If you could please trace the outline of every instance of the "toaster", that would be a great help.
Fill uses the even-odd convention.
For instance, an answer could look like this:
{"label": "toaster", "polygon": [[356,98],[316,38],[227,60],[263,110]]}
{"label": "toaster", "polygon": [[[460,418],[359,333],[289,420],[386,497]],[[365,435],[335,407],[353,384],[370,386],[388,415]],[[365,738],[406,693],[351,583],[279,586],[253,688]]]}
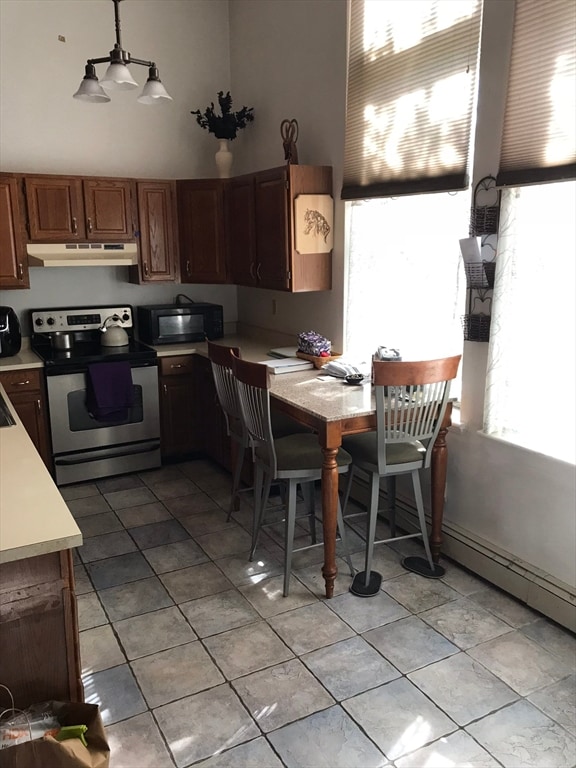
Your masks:
{"label": "toaster", "polygon": [[21,329],[17,314],[11,307],[4,306],[0,306],[0,358],[13,356],[19,353],[21,348]]}

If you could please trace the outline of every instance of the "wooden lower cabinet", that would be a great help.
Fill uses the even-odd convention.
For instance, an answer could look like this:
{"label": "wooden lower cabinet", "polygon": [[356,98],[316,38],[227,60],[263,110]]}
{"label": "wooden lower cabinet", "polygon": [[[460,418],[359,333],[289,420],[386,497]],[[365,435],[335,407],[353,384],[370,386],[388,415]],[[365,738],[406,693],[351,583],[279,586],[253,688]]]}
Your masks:
{"label": "wooden lower cabinet", "polygon": [[196,357],[192,354],[160,358],[159,365],[161,440],[162,458],[171,458],[200,451],[201,432],[198,421],[198,413],[196,405],[197,393],[195,370]]}
{"label": "wooden lower cabinet", "polygon": [[0,373],[0,381],[25,428],[49,471],[53,470],[52,462],[50,432],[44,379],[41,369],[23,369]]}
{"label": "wooden lower cabinet", "polygon": [[[2,662],[1,682],[12,691],[16,707],[23,709],[32,704],[50,700],[83,701],[76,599],[74,591],[74,576],[71,551],[66,550],[20,560],[0,565],[0,658]],[[6,692],[0,688],[0,710],[10,706]]]}
{"label": "wooden lower cabinet", "polygon": [[193,454],[207,456],[228,470],[231,466],[231,452],[230,441],[227,435],[225,418],[217,397],[210,361],[206,358],[196,354],[164,357],[159,358],[159,368],[161,436],[162,455],[163,459],[171,459]]}

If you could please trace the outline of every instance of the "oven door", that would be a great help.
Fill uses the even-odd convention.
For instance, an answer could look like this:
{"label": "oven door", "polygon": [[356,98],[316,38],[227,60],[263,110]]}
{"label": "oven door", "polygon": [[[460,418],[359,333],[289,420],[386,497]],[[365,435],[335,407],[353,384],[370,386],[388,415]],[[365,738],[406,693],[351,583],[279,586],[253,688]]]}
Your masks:
{"label": "oven door", "polygon": [[129,410],[127,418],[119,422],[98,421],[89,413],[86,404],[86,372],[61,373],[47,377],[48,400],[53,452],[57,483],[61,484],[128,472],[160,465],[160,433],[157,365],[140,366],[132,365],[131,371],[134,394],[134,404]]}

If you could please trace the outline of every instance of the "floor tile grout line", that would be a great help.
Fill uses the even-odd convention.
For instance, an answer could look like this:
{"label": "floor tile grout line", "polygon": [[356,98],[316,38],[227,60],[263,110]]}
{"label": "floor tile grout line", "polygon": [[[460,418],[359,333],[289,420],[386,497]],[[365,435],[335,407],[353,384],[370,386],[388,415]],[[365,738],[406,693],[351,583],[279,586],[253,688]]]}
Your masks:
{"label": "floor tile grout line", "polygon": [[[510,629],[510,631],[503,634],[505,635],[510,633],[511,632],[516,632],[523,635],[524,636],[531,640],[538,645],[539,645],[544,648],[544,646],[535,639],[522,634],[522,626],[526,626],[528,625],[523,625],[519,627],[513,626],[514,625],[509,625]],[[511,702],[498,709],[494,710],[494,712],[501,711],[499,710],[504,709],[519,701],[524,700],[528,701],[528,696],[535,692],[532,692],[525,696],[521,696],[515,691],[513,691],[517,697],[514,702]],[[280,616],[288,614],[290,612],[286,611],[288,612],[282,612],[279,614],[275,614],[274,616],[268,617],[261,616],[261,617],[259,621],[260,622],[267,624],[274,632],[274,628],[270,626],[270,619],[272,619],[276,617],[276,616]],[[84,563],[80,560],[80,562],[76,564],[83,566],[82,567],[88,577],[89,583],[92,583],[92,580],[91,575],[87,567],[85,566],[90,565]],[[411,616],[414,616],[419,618],[427,623],[426,620],[419,616],[418,612],[415,612],[406,606],[402,606],[408,611]],[[471,721],[465,726],[459,726],[456,724],[457,725],[457,729],[460,730],[464,731],[465,728],[472,723],[482,719],[482,717],[486,717],[491,713],[487,713],[489,714],[484,715],[480,718],[478,718],[475,720]],[[93,587],[98,599],[99,603],[101,604],[106,616],[108,616],[108,614],[106,610],[102,604],[102,602],[98,593],[100,591],[92,584]],[[280,639],[289,649],[292,653],[294,653],[294,658],[300,660],[302,664],[301,657],[307,654],[304,653],[302,654],[295,654],[289,646],[288,647],[284,641],[283,641],[281,637],[280,638]],[[502,621],[505,621],[496,613],[495,613],[488,608],[480,605],[478,606],[483,609],[486,610],[494,616]],[[464,653],[468,655],[467,651],[471,649],[465,649],[458,647],[458,645],[453,643],[458,649],[458,653]],[[492,674],[500,681],[507,685],[509,685],[503,681],[497,674],[488,669],[487,671],[491,674]],[[160,580],[160,576],[164,574],[157,573],[153,568],[153,578]],[[247,585],[237,584],[232,584],[233,588],[238,591],[240,591],[240,587],[242,586],[246,586]],[[354,637],[362,637],[361,633],[356,631],[352,626],[351,629],[354,633]],[[410,682],[408,677],[406,676],[409,674],[415,670],[412,670],[411,672],[407,673],[399,673],[400,677],[404,677],[405,678]],[[327,690],[320,680],[319,681],[311,670],[309,670],[314,677],[318,682],[324,689],[325,690]],[[217,562],[217,560],[213,559],[214,558],[207,556],[209,557],[209,561],[218,567]],[[430,698],[429,700],[441,711],[443,711],[441,707],[435,702]],[[568,735],[570,733],[560,725],[557,721],[553,720],[551,721],[555,722],[564,732],[565,730]],[[548,715],[546,715],[546,713],[538,707],[536,706],[538,705],[532,705],[534,706],[540,711],[542,711],[544,715],[550,719],[553,719]],[[563,680],[568,678],[572,673],[573,672],[569,672],[565,677],[560,678],[560,680]],[[394,595],[389,595],[390,598],[394,600],[400,605],[402,605],[402,603],[396,600],[393,596]],[[341,620],[346,624],[348,623],[334,611],[337,617]],[[198,639],[202,644],[206,651],[208,652],[206,648],[203,644],[203,638],[198,637]],[[467,595],[460,593],[461,597],[467,599],[469,599],[469,595]],[[170,597],[174,602],[177,607],[178,605],[170,593],[167,593],[171,596]],[[535,614],[535,618],[534,621],[536,621],[540,618],[538,614]],[[432,627],[432,625],[428,624],[428,626],[431,626],[434,631],[439,631],[434,627]],[[339,706],[342,704],[337,700],[336,701],[336,705]],[[471,646],[471,648],[477,647],[477,645],[481,645],[483,643],[479,643],[475,646]],[[451,720],[453,719],[447,714],[449,713],[445,713],[447,717]],[[142,553],[142,551],[137,544],[138,551]],[[222,560],[226,558],[228,556],[224,556],[221,558],[217,558]],[[153,712],[153,709],[152,711],[148,705],[148,709],[147,711]],[[420,690],[425,696],[427,695],[416,686],[417,689]],[[481,664],[482,667],[483,665],[475,659],[473,659],[474,661]],[[127,660],[126,662],[129,666],[131,662]],[[449,639],[450,638],[445,638],[450,642],[454,642]],[[307,590],[308,588],[306,584],[305,583],[304,586]],[[329,601],[324,601],[325,603],[329,605]],[[385,658],[388,663],[390,663],[388,659],[387,660],[385,656],[382,658]],[[374,651],[375,650],[382,655],[375,647]],[[143,698],[147,705],[147,703],[145,697],[143,697]],[[159,729],[163,737],[163,734],[160,728]],[[298,608],[295,608],[291,610],[298,610]],[[329,691],[327,691],[330,696],[332,696]],[[420,611],[420,613],[425,612],[425,608],[424,611]],[[229,684],[233,681],[227,681]],[[241,523],[240,526],[245,528]],[[129,583],[135,583],[132,581],[130,582],[126,582]],[[109,621],[110,624],[113,624],[113,622]],[[441,607],[442,604],[438,606],[435,607]],[[216,665],[217,668],[220,669],[217,664]],[[510,690],[514,690],[509,686]],[[263,734],[265,738],[266,738],[266,734]],[[169,514],[172,514],[168,509]],[[320,602],[322,602],[322,600],[320,597]],[[213,638],[214,635],[209,636]],[[172,515],[172,518],[174,518],[174,515]],[[440,631],[439,634],[443,634]],[[489,640],[485,642],[490,642],[490,640]],[[543,686],[543,688],[544,688],[548,686]],[[267,738],[268,743],[271,744],[270,743]],[[455,591],[458,592],[457,588]],[[176,571],[180,569],[175,569]],[[217,634],[221,634],[219,633],[214,633]],[[323,647],[327,647],[325,646],[320,646]],[[219,568],[219,570],[223,570],[221,569]],[[449,584],[446,586],[450,586]],[[89,594],[91,593],[87,593],[85,594]],[[389,623],[393,623],[395,622],[391,622]],[[498,636],[496,637],[500,637],[502,636]],[[495,639],[497,638],[493,638],[491,639]],[[371,646],[369,647],[373,647],[375,646]],[[429,665],[425,665],[423,666],[427,666]],[[134,675],[133,670],[132,673]],[[140,689],[138,685],[139,691]],[[299,719],[303,719],[305,718],[301,718]],[[292,721],[290,722],[294,722],[296,721]],[[450,588],[454,589],[453,587]],[[400,620],[399,618],[397,621]],[[192,626],[191,623],[190,626]],[[224,677],[226,677],[225,674]],[[484,746],[483,749],[485,749]],[[194,537],[189,537],[192,538]],[[99,561],[94,561],[97,562]],[[170,571],[173,572],[175,571]],[[186,602],[188,601],[183,601]],[[387,625],[382,625],[385,626]],[[224,630],[227,631],[229,630]],[[474,657],[469,657],[472,658]],[[431,662],[434,663],[436,662]],[[539,690],[541,689],[536,689]],[[335,705],[330,705],[333,706]],[[318,710],[321,711],[323,710]]]}

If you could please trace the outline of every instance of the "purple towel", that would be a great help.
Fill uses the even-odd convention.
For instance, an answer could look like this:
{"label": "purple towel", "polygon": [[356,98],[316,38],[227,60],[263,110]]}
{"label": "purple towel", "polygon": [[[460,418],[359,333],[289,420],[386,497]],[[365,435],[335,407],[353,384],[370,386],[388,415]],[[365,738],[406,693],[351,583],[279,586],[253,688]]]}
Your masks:
{"label": "purple towel", "polygon": [[86,406],[89,412],[96,420],[106,422],[120,422],[128,420],[129,408],[134,404],[134,390],[132,379],[130,363],[126,361],[109,362],[89,364],[87,374],[87,385]]}

